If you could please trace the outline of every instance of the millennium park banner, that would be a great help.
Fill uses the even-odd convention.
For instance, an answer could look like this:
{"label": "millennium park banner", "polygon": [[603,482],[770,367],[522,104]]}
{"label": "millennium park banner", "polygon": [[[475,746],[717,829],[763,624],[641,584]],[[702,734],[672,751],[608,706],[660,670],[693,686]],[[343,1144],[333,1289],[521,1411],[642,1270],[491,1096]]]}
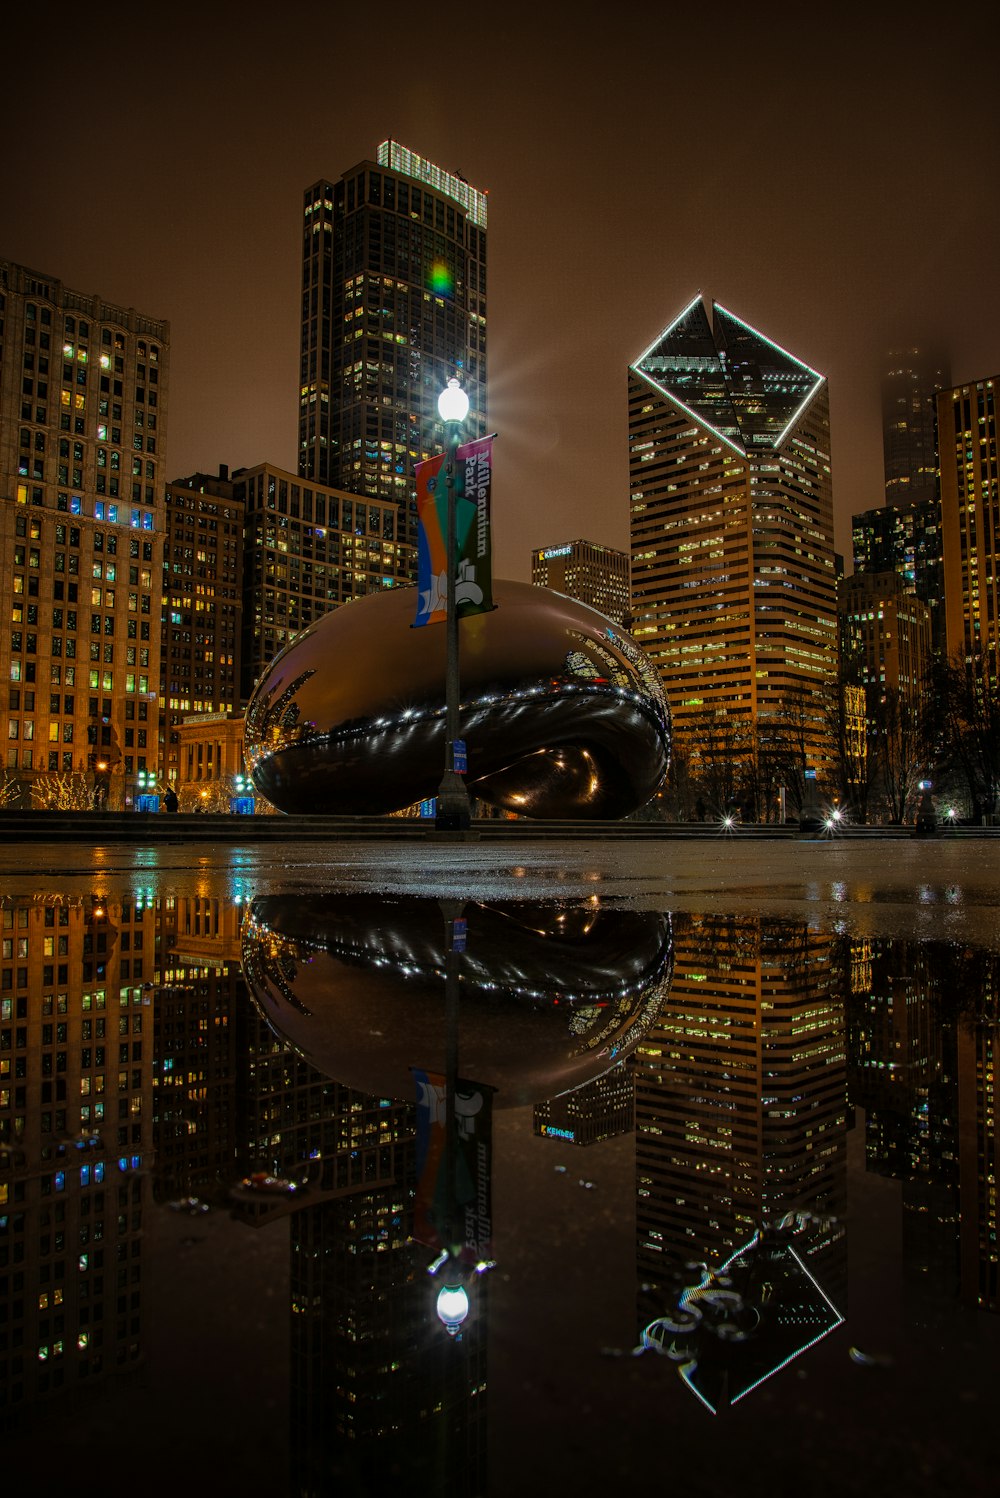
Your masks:
{"label": "millennium park banner", "polygon": [[473,1266],[492,1257],[491,1157],[492,1153],[492,1097],[494,1089],[487,1085],[461,1080],[457,1081],[454,1111],[453,1172],[449,1182],[447,1140],[447,1102],[445,1077],[413,1067],[418,1096],[416,1115],[417,1188],[414,1207],[413,1238],[434,1250],[446,1249],[462,1262]]}
{"label": "millennium park banner", "polygon": [[[459,616],[492,610],[491,516],[492,436],[488,436],[457,447],[454,475],[457,561],[456,578],[456,611]],[[418,600],[415,627],[447,620],[447,454],[442,454],[416,464],[418,520]]]}

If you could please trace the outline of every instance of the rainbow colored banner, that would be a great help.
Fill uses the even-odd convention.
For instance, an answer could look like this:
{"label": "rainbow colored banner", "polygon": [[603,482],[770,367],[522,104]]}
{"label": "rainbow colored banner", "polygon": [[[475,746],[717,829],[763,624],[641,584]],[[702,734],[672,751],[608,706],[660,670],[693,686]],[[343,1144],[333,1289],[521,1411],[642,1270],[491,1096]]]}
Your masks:
{"label": "rainbow colored banner", "polygon": [[459,1261],[472,1265],[492,1257],[492,1086],[458,1080],[454,1105],[453,1180],[447,1180],[447,1102],[444,1076],[418,1068],[411,1068],[417,1088],[416,1131],[417,1181],[412,1232],[416,1241],[436,1250],[444,1248]]}
{"label": "rainbow colored banner", "polygon": [[[492,437],[485,437],[457,447],[454,477],[457,563],[456,572],[456,607],[459,617],[492,610],[491,488],[492,472]],[[418,523],[418,601],[414,626],[445,621],[447,614],[447,455],[441,454],[416,464]]]}

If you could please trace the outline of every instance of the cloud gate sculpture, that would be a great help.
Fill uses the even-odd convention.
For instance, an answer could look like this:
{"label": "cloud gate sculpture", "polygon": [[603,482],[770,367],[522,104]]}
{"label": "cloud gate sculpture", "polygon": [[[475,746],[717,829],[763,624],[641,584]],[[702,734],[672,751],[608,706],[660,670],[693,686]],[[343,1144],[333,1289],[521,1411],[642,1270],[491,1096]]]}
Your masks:
{"label": "cloud gate sculpture", "polygon": [[[583,1086],[631,1054],[659,1015],[672,973],[673,947],[669,918],[658,912],[615,909],[593,900],[576,905],[553,900],[464,904],[467,942],[459,958],[457,1026],[463,1074],[497,1090],[497,1107],[519,1106]],[[429,897],[342,892],[260,896],[249,906],[242,933],[242,963],[250,991],[269,1024],[322,1074],[371,1095],[407,1098],[414,1096],[413,1067],[441,1073],[446,1069],[446,928],[442,904]]]}
{"label": "cloud gate sculpture", "polygon": [[[669,712],[657,675],[629,635],[594,609],[546,589],[514,582],[494,582],[495,610],[460,619],[461,735],[467,743],[469,794],[499,808],[535,818],[621,818],[645,804],[661,785],[669,763]],[[404,587],[369,596],[322,616],[275,658],[258,683],[245,715],[245,751],[257,789],[285,813],[384,815],[436,795],[445,756],[445,628],[412,628],[416,592]]]}

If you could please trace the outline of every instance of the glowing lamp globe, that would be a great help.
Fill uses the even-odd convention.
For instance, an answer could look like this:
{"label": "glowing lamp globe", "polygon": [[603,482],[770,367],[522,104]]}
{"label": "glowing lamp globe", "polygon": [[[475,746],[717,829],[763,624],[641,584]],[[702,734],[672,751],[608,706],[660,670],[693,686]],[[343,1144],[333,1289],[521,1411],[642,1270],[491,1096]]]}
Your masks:
{"label": "glowing lamp globe", "polygon": [[447,386],[438,397],[438,411],[443,422],[451,424],[460,424],[465,421],[469,410],[469,398],[456,379],[451,377]]}

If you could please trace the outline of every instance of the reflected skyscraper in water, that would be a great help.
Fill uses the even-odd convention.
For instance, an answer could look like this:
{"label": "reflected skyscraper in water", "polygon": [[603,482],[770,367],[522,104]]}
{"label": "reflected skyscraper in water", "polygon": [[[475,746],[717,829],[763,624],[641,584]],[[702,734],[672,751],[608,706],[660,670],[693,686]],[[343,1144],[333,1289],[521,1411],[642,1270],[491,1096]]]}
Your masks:
{"label": "reflected skyscraper in water", "polygon": [[[735,1399],[835,1323],[825,1297],[846,1311],[846,1061],[843,1010],[835,975],[832,939],[803,924],[757,918],[680,917],[675,926],[675,977],[657,1023],[640,1046],[636,1058],[637,1254],[644,1322],[691,1301],[702,1272],[730,1264],[724,1286],[734,1279],[745,1310],[752,1309],[753,1334],[735,1336],[732,1315],[723,1316],[721,1340],[733,1343],[729,1399]],[[794,1247],[803,1272],[771,1238],[788,1221],[801,1228]],[[787,1336],[789,1301],[798,1305],[802,1341]],[[752,1265],[753,1255],[771,1251],[778,1255],[765,1271]],[[709,1401],[717,1408],[722,1375],[714,1374]],[[739,1263],[748,1263],[741,1285]]]}
{"label": "reflected skyscraper in water", "polygon": [[954,1315],[959,1300],[967,1306],[997,1310],[998,1214],[995,1186],[998,1149],[996,1102],[997,1005],[1000,992],[1000,961],[995,953],[948,948],[930,944],[869,939],[851,944],[850,1073],[851,1102],[864,1110],[867,1169],[901,1182],[903,1217],[903,1277],[912,1324],[934,1334]]}
{"label": "reflected skyscraper in water", "polygon": [[565,1140],[583,1146],[633,1132],[635,1116],[635,1093],[633,1058],[628,1058],[591,1082],[535,1105],[534,1112],[534,1132],[541,1137]]}
{"label": "reflected skyscraper in water", "polygon": [[152,967],[151,913],[139,899],[114,904],[98,896],[6,899],[2,905],[3,958],[0,981],[0,1420],[10,1424],[43,1412],[55,1396],[73,1394],[141,1361],[143,1354],[145,1257],[144,1214],[148,1207],[149,1167],[152,1141],[150,1000],[141,980]]}

